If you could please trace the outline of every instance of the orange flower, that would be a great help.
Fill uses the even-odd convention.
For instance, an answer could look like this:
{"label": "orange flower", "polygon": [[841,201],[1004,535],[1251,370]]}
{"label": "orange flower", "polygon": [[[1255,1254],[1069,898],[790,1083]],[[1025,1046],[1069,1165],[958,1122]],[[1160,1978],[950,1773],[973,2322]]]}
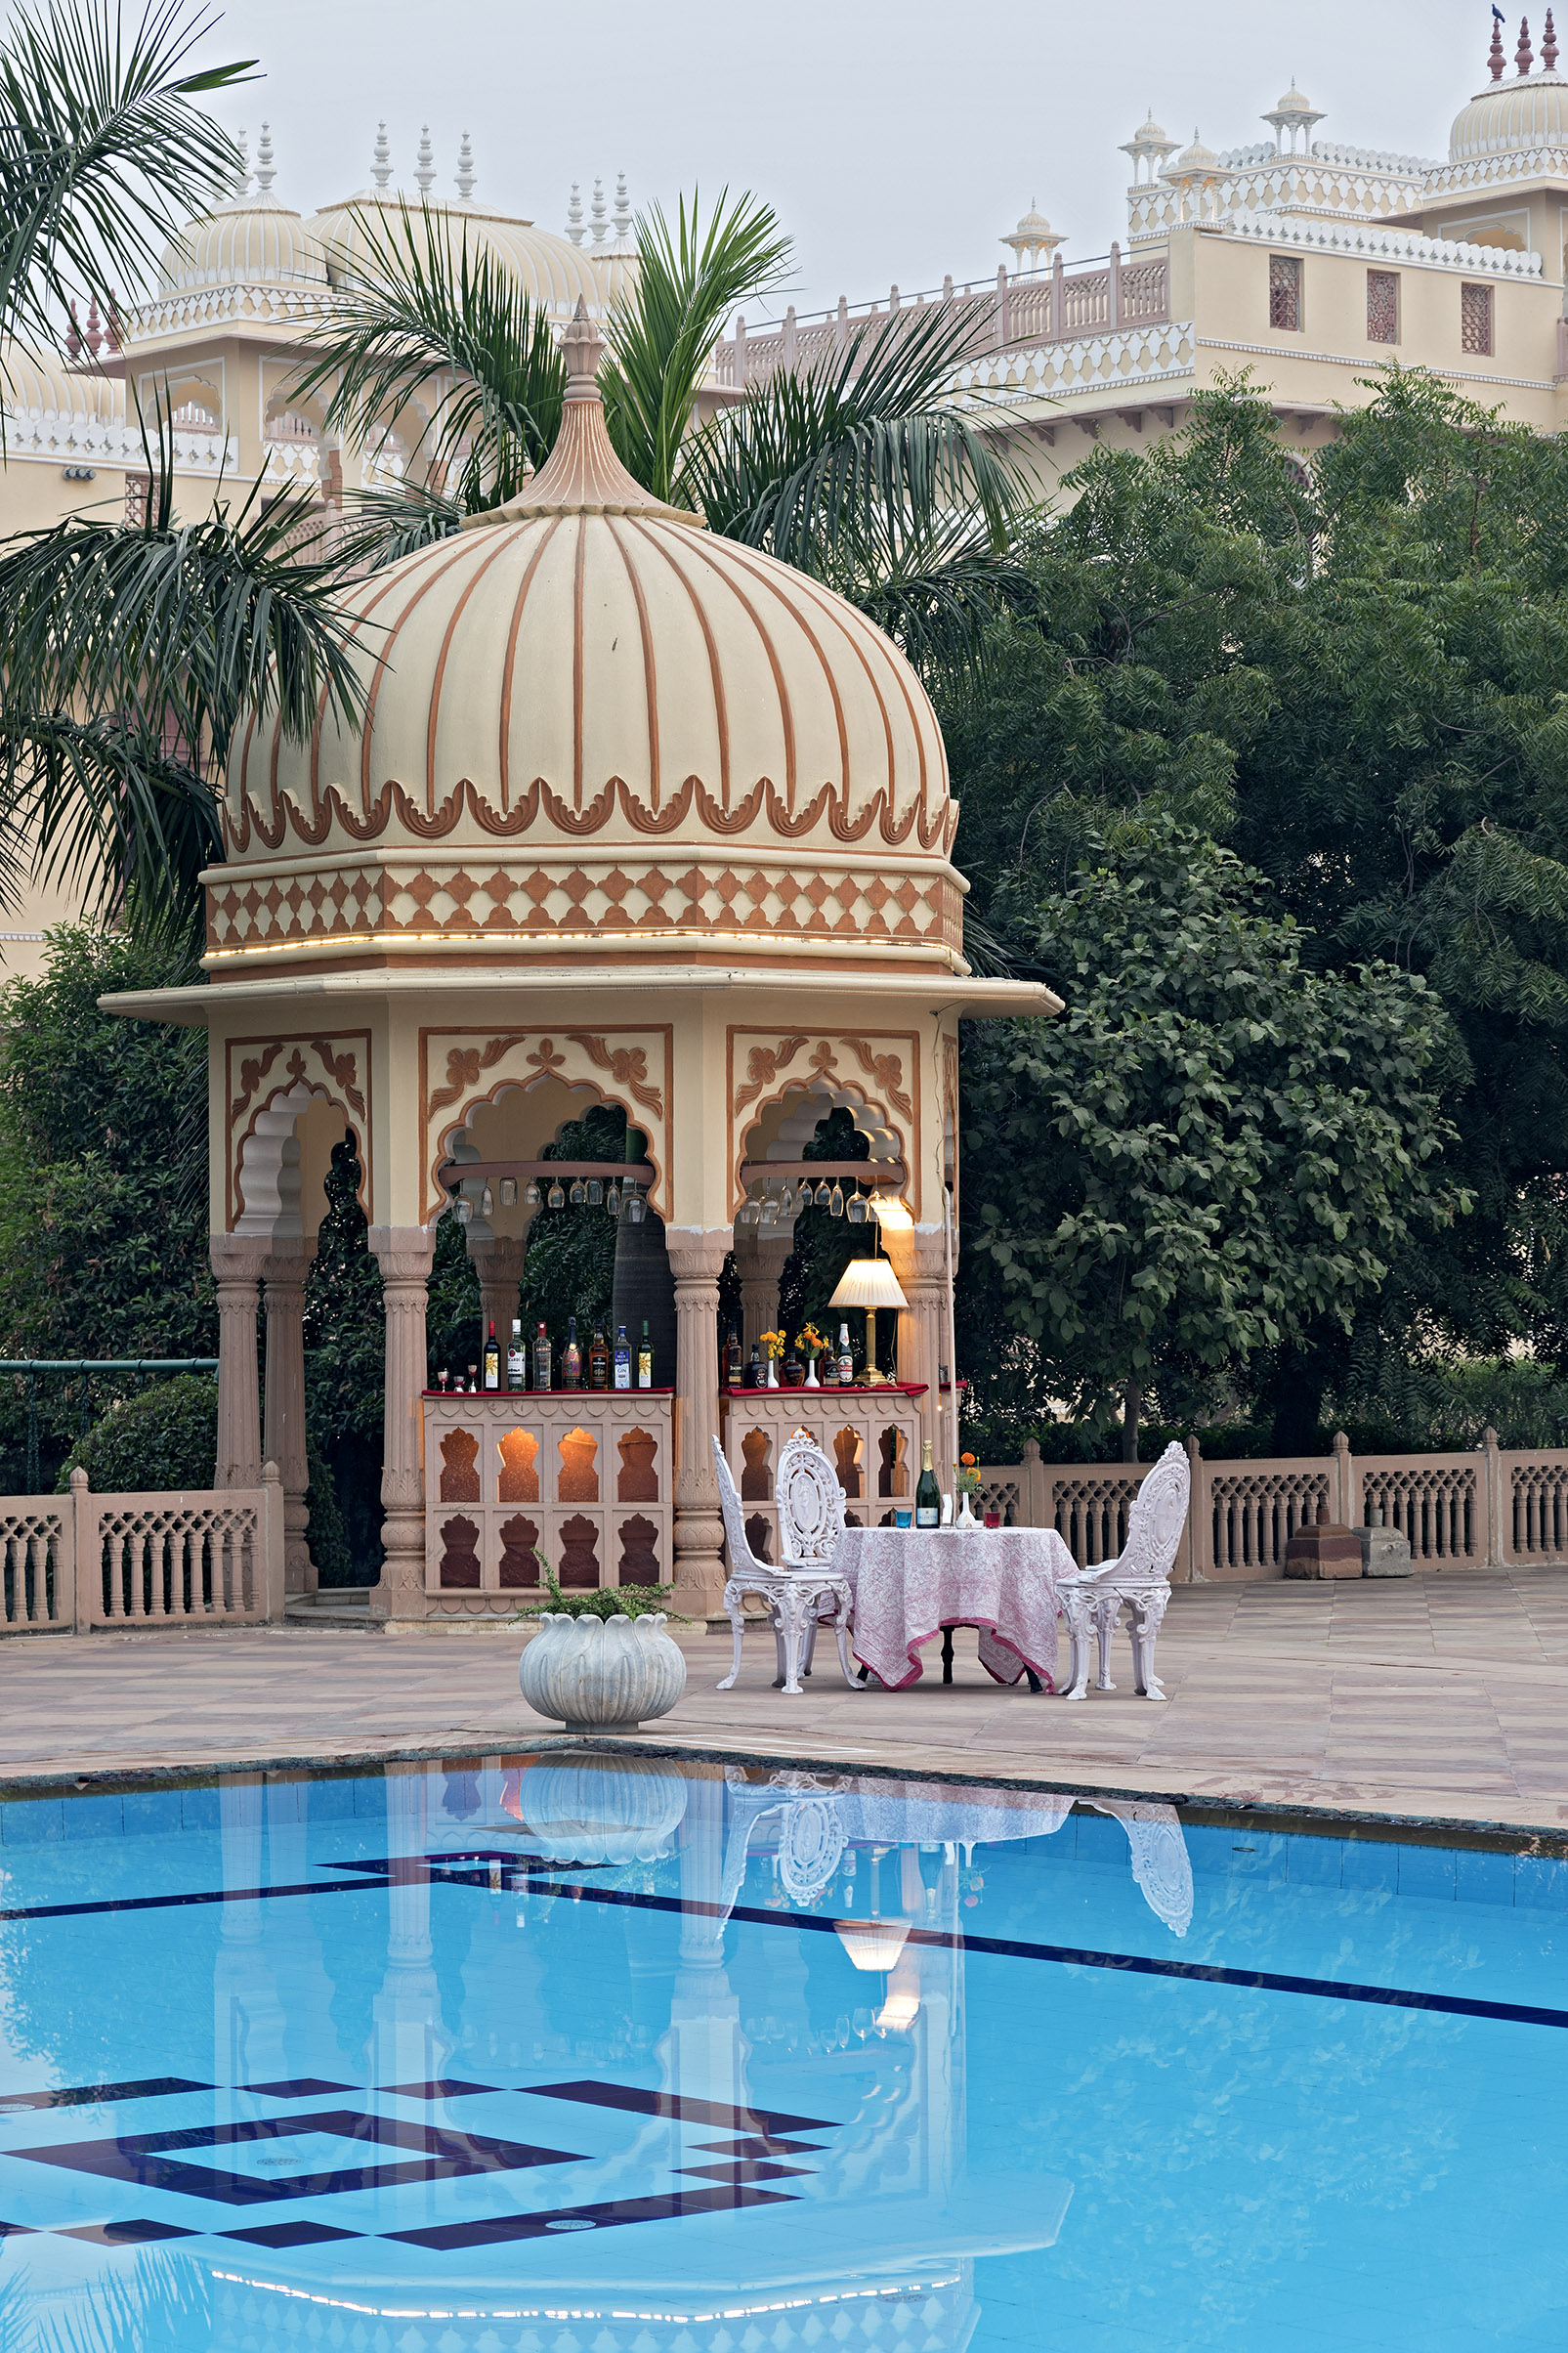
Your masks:
{"label": "orange flower", "polygon": [[976,1463],[976,1457],[971,1453],[963,1453],[960,1457],[960,1462],[964,1468],[974,1468]]}

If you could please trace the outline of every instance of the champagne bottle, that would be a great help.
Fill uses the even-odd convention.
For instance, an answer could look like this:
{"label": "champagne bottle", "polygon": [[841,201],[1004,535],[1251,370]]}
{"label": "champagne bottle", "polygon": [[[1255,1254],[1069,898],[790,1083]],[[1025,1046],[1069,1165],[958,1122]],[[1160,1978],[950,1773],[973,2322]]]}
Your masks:
{"label": "champagne bottle", "polygon": [[519,1391],[525,1389],[525,1354],[523,1346],[521,1317],[513,1317],[510,1344],[507,1356],[507,1387],[509,1390]]}
{"label": "champagne bottle", "polygon": [[495,1324],[492,1318],[488,1323],[487,1336],[484,1351],[483,1387],[487,1390],[497,1390],[500,1385],[500,1355]]}
{"label": "champagne bottle", "polygon": [[627,1340],[625,1324],[621,1323],[617,1328],[617,1336],[614,1353],[614,1385],[615,1390],[623,1390],[631,1389],[631,1353]]}
{"label": "champagne bottle", "polygon": [[569,1328],[568,1339],[562,1361],[562,1384],[565,1389],[575,1390],[581,1387],[581,1355],[576,1337],[575,1316],[569,1316]]}
{"label": "champagne bottle", "polygon": [[644,1319],[642,1327],[642,1335],[637,1363],[638,1387],[645,1390],[653,1388],[653,1349],[650,1338],[648,1321]]}
{"label": "champagne bottle", "polygon": [[596,1322],[588,1353],[589,1390],[605,1391],[610,1388],[610,1353],[602,1323]]}
{"label": "champagne bottle", "polygon": [[841,1322],[838,1337],[838,1379],[841,1385],[850,1386],[854,1381],[854,1364],[847,1322]]}
{"label": "champagne bottle", "polygon": [[915,1495],[914,1524],[918,1528],[938,1528],[941,1517],[941,1494],[932,1462],[932,1442],[928,1438],[922,1442],[922,1465]]}
{"label": "champagne bottle", "polygon": [[729,1330],[726,1351],[726,1386],[733,1390],[741,1389],[742,1381],[742,1361],[741,1342],[736,1326],[732,1323]]}
{"label": "champagne bottle", "polygon": [[534,1387],[536,1390],[548,1391],[552,1387],[551,1347],[545,1320],[539,1319],[533,1346],[534,1371]]}

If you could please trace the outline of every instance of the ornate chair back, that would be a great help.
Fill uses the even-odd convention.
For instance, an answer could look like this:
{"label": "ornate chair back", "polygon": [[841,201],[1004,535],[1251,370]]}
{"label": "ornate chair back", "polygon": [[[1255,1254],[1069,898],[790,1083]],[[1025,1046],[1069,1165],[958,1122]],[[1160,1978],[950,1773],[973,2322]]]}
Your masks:
{"label": "ornate chair back", "polygon": [[745,1573],[768,1574],[766,1567],[756,1561],[750,1550],[746,1535],[742,1505],[719,1440],[716,1436],[711,1440],[718,1483],[721,1510],[730,1556],[730,1574],[734,1576]]}
{"label": "ornate chair back", "polygon": [[1168,1580],[1187,1517],[1192,1471],[1183,1445],[1173,1439],[1142,1481],[1128,1518],[1125,1546],[1118,1559],[1101,1569],[1086,1571],[1086,1576]]}
{"label": "ornate chair back", "polygon": [[788,1568],[826,1569],[831,1566],[845,1523],[845,1498],[831,1462],[804,1432],[795,1432],[782,1449],[776,1482],[782,1558]]}

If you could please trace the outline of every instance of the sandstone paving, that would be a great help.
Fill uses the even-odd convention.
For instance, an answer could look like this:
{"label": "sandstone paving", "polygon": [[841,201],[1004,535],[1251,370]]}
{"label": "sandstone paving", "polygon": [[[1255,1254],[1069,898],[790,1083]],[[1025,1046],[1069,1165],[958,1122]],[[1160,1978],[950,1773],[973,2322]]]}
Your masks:
{"label": "sandstone paving", "polygon": [[[1120,1688],[1073,1704],[992,1684],[977,1665],[973,1634],[957,1635],[954,1684],[943,1687],[935,1644],[921,1685],[904,1692],[846,1690],[829,1649],[799,1699],[772,1690],[773,1648],[764,1632],[747,1640],[740,1687],[719,1693],[730,1642],[685,1627],[688,1690],[675,1712],[636,1736],[642,1746],[797,1764],[1065,1785],[1143,1795],[1568,1831],[1568,1571],[1435,1572],[1398,1583],[1217,1585],[1174,1590],[1158,1652],[1168,1703],[1147,1703],[1132,1692],[1129,1646],[1119,1633],[1112,1669]],[[530,1751],[560,1735],[522,1703],[515,1676],[523,1631],[513,1625],[459,1637],[290,1626],[283,1628],[18,1639],[0,1643],[0,1781],[385,1757],[466,1749],[505,1755]]]}

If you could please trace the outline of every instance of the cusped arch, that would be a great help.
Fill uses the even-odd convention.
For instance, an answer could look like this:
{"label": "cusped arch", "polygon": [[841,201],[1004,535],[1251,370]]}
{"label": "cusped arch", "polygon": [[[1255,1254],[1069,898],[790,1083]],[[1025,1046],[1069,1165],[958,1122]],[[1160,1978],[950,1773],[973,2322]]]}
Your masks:
{"label": "cusped arch", "polygon": [[[308,1239],[318,1233],[324,1209],[324,1180],[333,1147],[345,1132],[353,1136],[361,1169],[358,1196],[368,1219],[369,1166],[365,1135],[357,1115],[334,1090],[318,1081],[296,1078],[272,1091],[256,1109],[235,1144],[233,1186],[237,1210],[233,1230],[239,1234],[279,1241]],[[314,1115],[328,1113],[329,1122]]]}
{"label": "cusped arch", "polygon": [[[450,1204],[438,1176],[444,1163],[502,1158],[538,1159],[564,1124],[600,1103],[616,1105],[645,1138],[647,1161],[655,1172],[649,1201],[656,1214],[668,1217],[666,1117],[670,1087],[668,1032],[600,1033],[570,1031],[541,1036],[526,1032],[494,1037],[481,1046],[466,1043],[446,1046],[447,1084],[429,1094],[429,1143],[427,1219],[437,1219]],[[535,1111],[502,1151],[485,1151],[474,1134],[476,1122],[510,1099]]]}
{"label": "cusped arch", "polygon": [[775,1092],[763,1098],[739,1135],[737,1163],[732,1173],[735,1206],[745,1196],[741,1172],[744,1162],[788,1161],[800,1159],[819,1123],[836,1109],[848,1109],[856,1130],[869,1140],[869,1168],[879,1162],[904,1161],[907,1170],[913,1166],[911,1143],[900,1117],[856,1081],[815,1072],[809,1078],[795,1077],[783,1081]]}

